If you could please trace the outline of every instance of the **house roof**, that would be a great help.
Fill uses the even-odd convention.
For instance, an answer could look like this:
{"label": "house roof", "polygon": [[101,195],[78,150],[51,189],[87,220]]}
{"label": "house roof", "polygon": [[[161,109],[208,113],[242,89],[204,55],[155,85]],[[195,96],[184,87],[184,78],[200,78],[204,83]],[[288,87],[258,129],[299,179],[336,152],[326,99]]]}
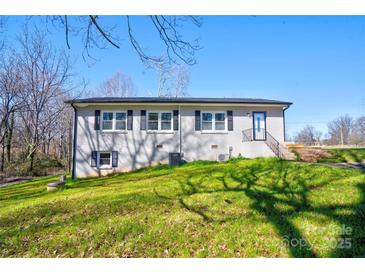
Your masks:
{"label": "house roof", "polygon": [[193,104],[253,104],[286,105],[288,106],[292,104],[291,102],[265,99],[247,98],[208,98],[186,97],[95,97],[91,98],[83,98],[64,101],[69,104],[80,103],[92,104],[99,103],[140,103],[142,104],[147,103],[170,104],[174,103]]}

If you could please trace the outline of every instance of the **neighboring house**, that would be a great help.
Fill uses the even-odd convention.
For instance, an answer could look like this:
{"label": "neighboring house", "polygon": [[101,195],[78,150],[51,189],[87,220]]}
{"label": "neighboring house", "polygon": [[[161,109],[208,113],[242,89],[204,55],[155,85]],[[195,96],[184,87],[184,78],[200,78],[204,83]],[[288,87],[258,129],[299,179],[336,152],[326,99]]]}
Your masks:
{"label": "neighboring house", "polygon": [[104,175],[117,171],[126,171],[155,164],[168,162],[170,153],[179,153],[185,161],[202,160],[224,160],[230,157],[242,156],[247,157],[267,157],[272,156],[285,157],[288,152],[282,144],[285,138],[285,120],[284,111],[292,104],[288,102],[262,99],[227,98],[156,98],[152,97],[114,98],[97,98],[77,99],[68,101],[74,108],[73,168],[72,177],[80,177]]}

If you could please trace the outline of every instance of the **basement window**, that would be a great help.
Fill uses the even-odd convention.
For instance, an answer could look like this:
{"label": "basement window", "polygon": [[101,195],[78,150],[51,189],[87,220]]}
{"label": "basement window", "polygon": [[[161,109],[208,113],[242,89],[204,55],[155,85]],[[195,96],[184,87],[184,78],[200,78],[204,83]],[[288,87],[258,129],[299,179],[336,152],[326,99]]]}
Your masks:
{"label": "basement window", "polygon": [[111,166],[111,153],[109,152],[100,152],[99,155],[99,159],[98,164],[99,168],[110,168]]}

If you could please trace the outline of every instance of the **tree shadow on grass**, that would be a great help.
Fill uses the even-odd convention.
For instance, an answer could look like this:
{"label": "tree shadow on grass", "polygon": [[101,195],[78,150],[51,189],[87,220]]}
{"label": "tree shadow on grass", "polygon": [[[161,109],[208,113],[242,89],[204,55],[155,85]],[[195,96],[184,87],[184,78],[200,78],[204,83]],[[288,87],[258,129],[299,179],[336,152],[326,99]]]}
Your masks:
{"label": "tree shadow on grass", "polygon": [[[282,160],[273,160],[238,168],[234,165],[230,168],[213,170],[208,176],[196,175],[186,176],[184,181],[179,182],[181,191],[177,196],[167,197],[154,192],[161,198],[178,201],[182,208],[199,215],[205,222],[221,222],[230,221],[235,218],[242,218],[242,216],[220,216],[215,218],[211,216],[209,207],[189,203],[189,198],[194,195],[230,192],[243,192],[251,201],[250,208],[264,215],[268,221],[272,224],[281,236],[290,254],[295,257],[317,257],[315,249],[291,220],[291,216],[296,216],[301,213],[313,213],[319,216],[324,216],[344,227],[349,227],[352,231],[350,236],[342,234],[337,238],[329,257],[345,257],[364,256],[365,248],[365,184],[359,183],[357,187],[361,193],[360,203],[340,204],[331,204],[324,206],[315,206],[311,204],[308,198],[310,191],[327,186],[332,180],[345,179],[346,175],[335,174],[335,175],[318,179],[318,172],[313,172],[311,166],[302,166],[294,165]],[[203,185],[206,180],[215,180],[221,183],[221,187],[208,188]],[[338,213],[342,210],[349,210],[350,214]],[[211,176],[215,172],[224,173],[220,176]],[[346,244],[348,236],[350,239],[350,245]]]}

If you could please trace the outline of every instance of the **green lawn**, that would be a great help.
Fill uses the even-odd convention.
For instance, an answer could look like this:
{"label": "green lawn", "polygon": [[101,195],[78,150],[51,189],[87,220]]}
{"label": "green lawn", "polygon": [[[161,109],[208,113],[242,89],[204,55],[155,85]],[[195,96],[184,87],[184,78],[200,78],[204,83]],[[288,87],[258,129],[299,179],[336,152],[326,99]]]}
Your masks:
{"label": "green lawn", "polygon": [[355,148],[351,149],[326,149],[326,151],[330,154],[328,157],[324,157],[319,160],[319,162],[333,162],[338,163],[342,162],[355,163],[365,163],[365,148]]}
{"label": "green lawn", "polygon": [[344,257],[365,255],[365,174],[358,170],[342,169],[312,164],[281,161],[272,159],[234,160],[226,163],[196,162],[173,168],[162,166],[101,178],[83,179],[68,183],[63,190],[47,194],[45,183],[56,178],[49,177],[29,182],[0,188],[0,257],[7,257],[294,257]]}

